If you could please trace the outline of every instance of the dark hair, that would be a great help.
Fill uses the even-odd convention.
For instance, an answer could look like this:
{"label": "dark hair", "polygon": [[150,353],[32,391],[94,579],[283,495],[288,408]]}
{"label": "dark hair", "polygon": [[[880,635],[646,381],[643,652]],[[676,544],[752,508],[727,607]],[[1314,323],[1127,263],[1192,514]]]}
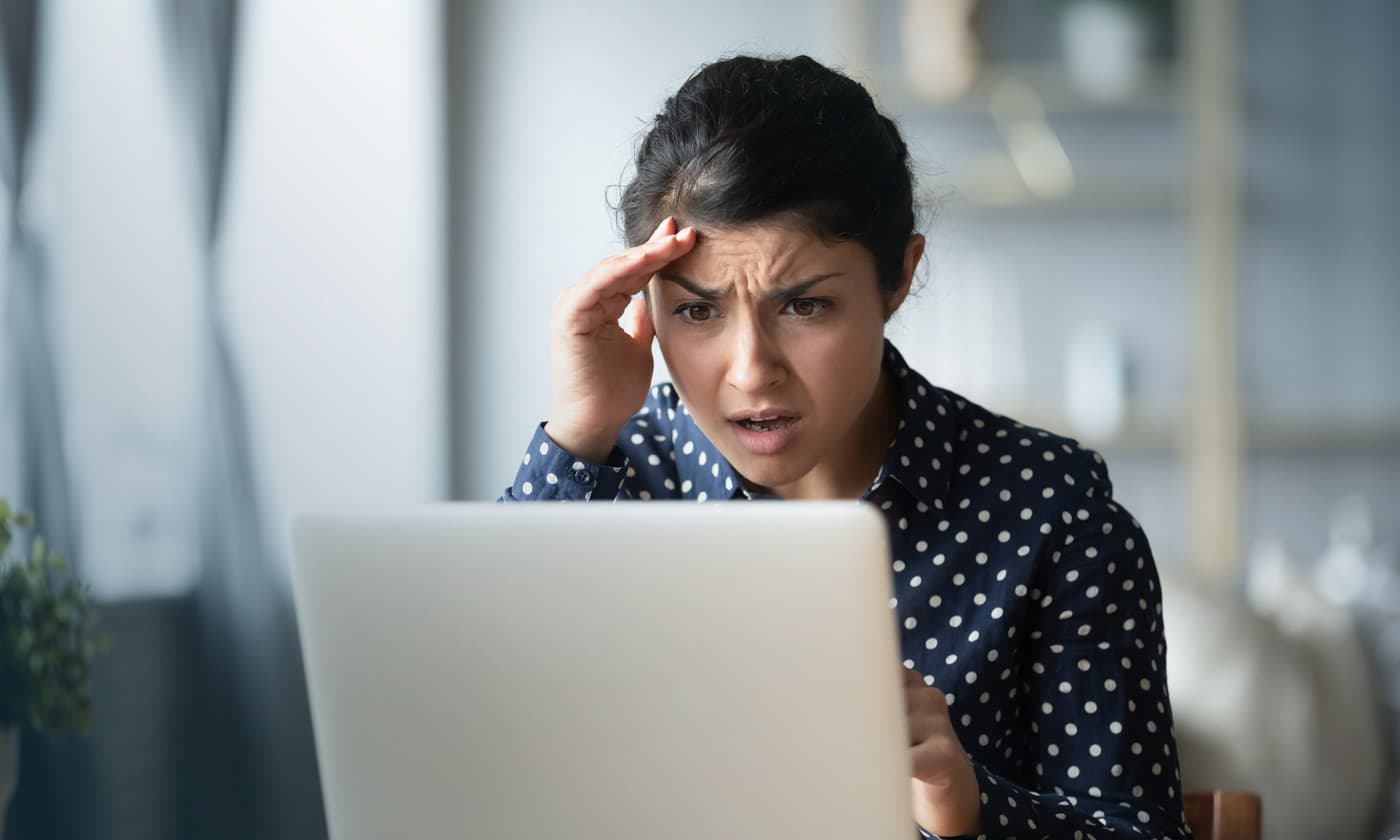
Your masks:
{"label": "dark hair", "polygon": [[893,122],[879,113],[870,95],[859,83],[805,56],[776,59],[739,56],[704,65],[670,97],[637,148],[634,179],[624,188],[619,209],[628,246],[643,243],[666,215],[675,216],[678,226],[693,224],[732,227],[789,216],[825,239],[857,241],[874,255],[880,287],[887,292],[899,286],[905,248],[915,229],[914,188],[907,147]]}

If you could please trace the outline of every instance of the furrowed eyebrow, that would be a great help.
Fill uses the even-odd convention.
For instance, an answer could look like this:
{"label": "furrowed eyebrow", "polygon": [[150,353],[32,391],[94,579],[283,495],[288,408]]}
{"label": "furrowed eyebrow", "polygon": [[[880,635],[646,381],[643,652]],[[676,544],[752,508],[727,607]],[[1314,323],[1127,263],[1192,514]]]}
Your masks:
{"label": "furrowed eyebrow", "polygon": [[768,294],[769,300],[785,300],[799,297],[805,293],[812,287],[828,279],[843,276],[841,271],[813,276],[787,287],[775,290]]}
{"label": "furrowed eyebrow", "polygon": [[[731,292],[732,286],[721,289],[712,289],[700,286],[685,276],[669,273],[657,273],[659,279],[675,283],[691,294],[705,300],[721,300]],[[814,286],[826,280],[845,275],[839,271],[810,277],[792,285],[771,291],[766,295],[769,300],[786,300],[801,296]]]}
{"label": "furrowed eyebrow", "polygon": [[684,276],[667,273],[657,273],[657,277],[662,280],[673,282],[683,288],[691,294],[705,300],[718,300],[724,298],[729,292],[731,287],[715,290],[700,286]]}

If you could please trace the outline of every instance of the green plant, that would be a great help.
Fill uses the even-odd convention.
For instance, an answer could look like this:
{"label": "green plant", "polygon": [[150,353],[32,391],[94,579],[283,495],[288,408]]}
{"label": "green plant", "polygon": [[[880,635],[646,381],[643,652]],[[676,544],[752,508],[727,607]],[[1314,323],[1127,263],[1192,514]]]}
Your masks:
{"label": "green plant", "polygon": [[92,706],[91,678],[93,658],[108,646],[108,637],[98,629],[97,616],[88,588],[70,574],[65,560],[36,533],[32,538],[28,560],[9,559],[9,548],[16,530],[28,530],[35,527],[32,515],[12,511],[7,501],[0,497],[0,727],[23,723],[50,734],[66,730],[88,731]]}

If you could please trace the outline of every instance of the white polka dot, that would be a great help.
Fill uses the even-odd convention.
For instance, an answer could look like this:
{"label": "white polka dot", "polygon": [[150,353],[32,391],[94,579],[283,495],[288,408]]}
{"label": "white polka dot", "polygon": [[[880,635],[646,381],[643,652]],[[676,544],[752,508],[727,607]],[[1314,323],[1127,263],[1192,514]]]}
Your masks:
{"label": "white polka dot", "polygon": [[533,487],[530,481],[526,481],[522,483],[521,489],[524,495],[531,495],[533,492]]}

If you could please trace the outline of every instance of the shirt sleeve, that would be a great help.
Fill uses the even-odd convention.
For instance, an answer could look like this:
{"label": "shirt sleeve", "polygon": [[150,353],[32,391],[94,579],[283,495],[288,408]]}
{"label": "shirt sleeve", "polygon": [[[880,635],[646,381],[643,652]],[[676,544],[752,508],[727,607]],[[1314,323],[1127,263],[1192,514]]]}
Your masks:
{"label": "shirt sleeve", "polygon": [[504,491],[498,502],[551,500],[558,501],[599,501],[673,499],[682,497],[686,484],[678,476],[675,446],[680,434],[674,423],[683,413],[677,392],[668,382],[653,387],[641,409],[620,429],[610,455],[602,462],[588,461],[558,446],[544,431],[545,422],[538,425],[523,457],[512,485]]}
{"label": "shirt sleeve", "polygon": [[539,423],[524,455],[513,484],[504,491],[498,502],[536,501],[568,501],[613,500],[619,496],[623,479],[629,467],[629,457],[619,446],[615,445],[606,460],[601,463],[585,460],[557,445],[544,431],[544,423]]}
{"label": "shirt sleeve", "polygon": [[981,834],[982,838],[1190,838],[1183,816],[1179,771],[1166,678],[1166,654],[1159,578],[1149,545],[1138,522],[1112,499],[1112,487],[1099,455],[1088,452],[1094,463],[1084,473],[1082,497],[1062,515],[1063,531],[1042,564],[1030,597],[1036,602],[1024,644],[1024,673],[1019,695],[1029,727],[1027,747],[1033,757],[1036,782],[1032,789],[1004,778],[973,762],[982,795]]}

